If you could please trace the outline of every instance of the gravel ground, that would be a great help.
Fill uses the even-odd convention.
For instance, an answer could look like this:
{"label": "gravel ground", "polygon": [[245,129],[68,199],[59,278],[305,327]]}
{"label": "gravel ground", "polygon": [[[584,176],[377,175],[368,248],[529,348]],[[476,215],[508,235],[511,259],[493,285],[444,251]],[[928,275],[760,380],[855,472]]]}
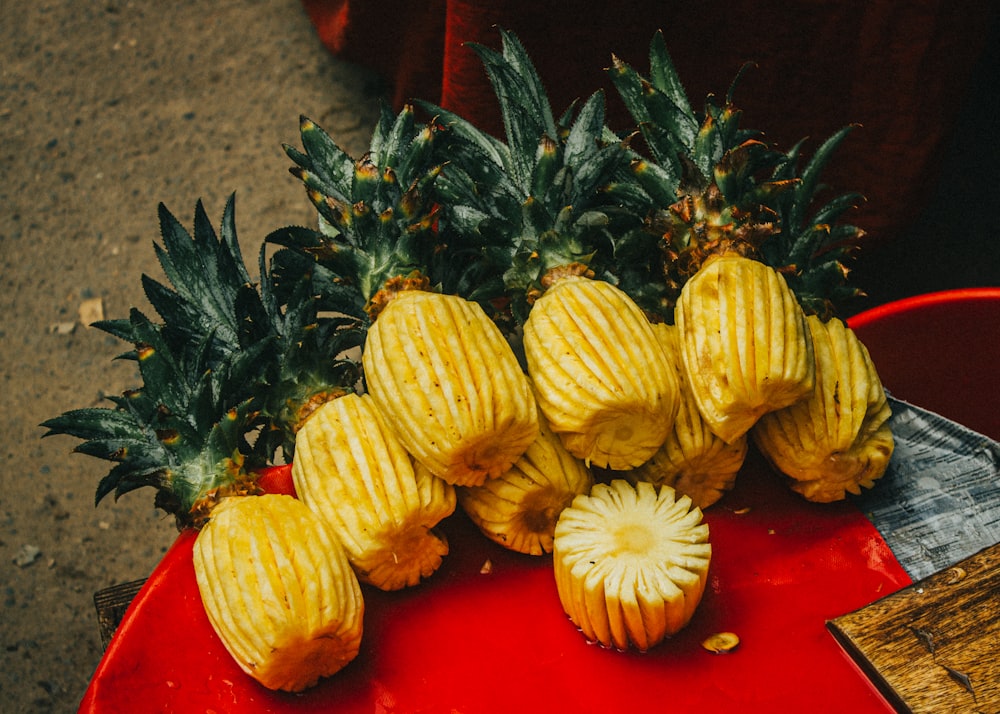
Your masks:
{"label": "gravel ground", "polygon": [[[245,254],[252,257],[268,230],[289,223],[313,223],[314,213],[288,169],[281,142],[298,143],[298,115],[310,115],[353,154],[363,149],[376,115],[377,81],[364,70],[336,61],[323,49],[297,0],[179,0],[171,3],[42,1],[33,3],[5,2],[0,7],[0,281],[0,424],[6,445],[0,483],[0,709],[12,712],[74,712],[102,652],[93,599],[96,590],[147,576],[176,535],[173,521],[154,509],[150,491],[139,491],[93,507],[94,488],[107,469],[98,460],[70,454],[76,441],[65,436],[42,440],[39,423],[70,408],[106,404],[103,398],[137,384],[132,363],[112,361],[125,347],[118,341],[85,325],[97,316],[122,317],[131,306],[147,306],[138,276],[162,277],[150,244],[158,238],[157,205],[161,201],[190,228],[195,203],[200,199],[217,222],[229,194],[237,193],[238,224]],[[934,245],[924,238],[941,234],[944,254],[900,250],[893,279],[875,285],[880,300],[929,289],[1000,283],[1000,248],[990,216],[997,213],[997,95],[992,86],[996,46],[978,75],[981,87],[946,153],[937,200],[923,211],[912,245]],[[934,272],[941,261],[949,270]]]}
{"label": "gravel ground", "polygon": [[298,114],[308,115],[330,131],[347,151],[362,151],[375,118],[377,86],[369,75],[328,56],[296,0],[83,3],[65,0],[36,3],[3,2],[0,35],[0,253],[2,260],[0,299],[0,424],[6,444],[0,482],[0,710],[11,712],[74,712],[102,652],[92,595],[101,588],[147,576],[177,533],[172,520],[152,507],[152,492],[144,489],[93,507],[94,488],[107,469],[99,460],[69,453],[77,441],[66,436],[41,440],[40,422],[70,408],[104,404],[103,397],[137,384],[132,363],[112,361],[126,346],[104,333],[85,326],[99,309],[108,317],[124,317],[131,305],[145,306],[139,274],[161,277],[151,243],[158,239],[157,204],[162,201],[190,230],[195,203],[201,198],[216,224],[229,194],[236,192],[238,223],[246,257],[255,264],[257,247],[268,230],[290,223],[312,223],[315,215],[281,148],[281,142],[298,143]]}

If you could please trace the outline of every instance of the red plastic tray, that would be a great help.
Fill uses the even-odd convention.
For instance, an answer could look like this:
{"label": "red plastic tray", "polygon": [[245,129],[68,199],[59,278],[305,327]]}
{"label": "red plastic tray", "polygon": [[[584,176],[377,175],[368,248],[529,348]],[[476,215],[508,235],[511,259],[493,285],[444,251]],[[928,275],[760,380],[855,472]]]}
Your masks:
{"label": "red plastic tray", "polygon": [[[733,491],[706,512],[714,550],[708,590],[693,620],[683,632],[646,654],[609,651],[586,643],[560,609],[549,558],[511,554],[483,537],[459,514],[444,524],[452,549],[440,571],[420,587],[388,594],[366,588],[365,636],[359,657],[344,670],[301,695],[274,693],[259,686],[234,664],[211,628],[200,604],[190,556],[194,533],[182,533],[134,601],[94,675],[80,707],[80,712],[344,712],[508,713],[680,711],[797,712],[890,712],[890,708],[828,634],[824,623],[897,590],[911,582],[873,526],[852,504],[810,505],[790,492],[753,452]],[[991,340],[1000,314],[1000,288],[943,293],[906,300],[863,313],[849,321],[869,348],[885,384],[896,395],[996,437],[999,419],[982,395],[997,382],[992,373],[998,346]],[[735,631],[743,640],[736,652],[710,655],[698,644],[705,636],[723,630]],[[274,491],[290,489],[286,468],[271,472]],[[489,575],[480,572],[487,561],[493,566]]]}

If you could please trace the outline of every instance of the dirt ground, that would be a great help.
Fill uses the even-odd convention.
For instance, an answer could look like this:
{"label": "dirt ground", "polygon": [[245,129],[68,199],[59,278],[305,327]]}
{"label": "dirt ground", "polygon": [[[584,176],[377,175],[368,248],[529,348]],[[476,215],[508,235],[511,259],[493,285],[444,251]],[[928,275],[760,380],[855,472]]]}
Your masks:
{"label": "dirt ground", "polygon": [[298,143],[298,115],[310,115],[353,153],[364,148],[374,119],[376,87],[364,72],[338,62],[325,53],[297,0],[84,3],[65,0],[39,3],[2,3],[0,66],[0,252],[3,256],[0,295],[0,428],[6,436],[0,488],[0,709],[6,712],[73,712],[102,653],[93,600],[95,590],[146,576],[176,535],[174,523],[152,507],[152,491],[142,490],[94,507],[95,486],[107,470],[99,460],[69,453],[77,441],[64,436],[41,440],[40,422],[70,408],[107,404],[102,398],[137,384],[131,363],[112,361],[124,344],[84,324],[94,316],[79,313],[99,305],[106,317],[124,317],[131,305],[146,306],[139,279],[142,272],[161,277],[151,243],[158,238],[157,204],[162,201],[190,230],[195,203],[201,198],[217,226],[227,197],[235,191],[241,240],[251,263],[266,232],[289,223],[313,223],[314,216],[280,143]]}
{"label": "dirt ground", "polygon": [[[151,243],[158,238],[157,205],[161,201],[190,228],[195,202],[201,198],[216,221],[230,192],[236,192],[238,223],[246,255],[251,256],[268,230],[290,223],[312,224],[314,214],[298,182],[288,174],[281,142],[298,143],[298,115],[311,116],[353,154],[365,145],[375,114],[379,83],[365,71],[334,60],[322,47],[297,0],[183,0],[171,3],[42,1],[32,3],[4,2],[0,9],[0,255],[2,262],[0,297],[0,422],[5,444],[0,493],[0,707],[9,712],[74,712],[102,652],[92,595],[99,589],[147,576],[177,534],[172,521],[153,508],[151,492],[141,491],[93,506],[95,486],[108,469],[98,460],[69,453],[77,441],[64,436],[42,440],[39,423],[70,408],[104,404],[103,397],[137,384],[131,363],[112,361],[125,347],[112,337],[84,325],[99,315],[121,318],[131,306],[145,306],[139,275],[160,275]],[[990,87],[964,124],[942,170],[940,198],[926,212],[925,231],[991,234],[990,246],[966,248],[945,236],[954,269],[946,282],[908,268],[894,295],[880,282],[883,298],[920,290],[998,282],[1000,258],[992,228],[983,225],[984,205],[997,206],[995,127],[996,92]]]}

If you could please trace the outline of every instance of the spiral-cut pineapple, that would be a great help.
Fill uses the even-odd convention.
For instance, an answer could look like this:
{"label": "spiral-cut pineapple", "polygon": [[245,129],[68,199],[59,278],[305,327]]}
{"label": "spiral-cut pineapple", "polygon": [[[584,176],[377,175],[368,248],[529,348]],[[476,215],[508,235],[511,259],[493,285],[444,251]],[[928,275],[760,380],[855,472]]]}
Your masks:
{"label": "spiral-cut pineapple", "polygon": [[894,449],[894,441],[889,422],[891,412],[881,383],[867,350],[854,333],[841,321],[835,318],[825,322],[811,315],[808,320],[814,348],[816,371],[815,388],[807,399],[762,417],[751,433],[759,449],[778,470],[791,478],[791,487],[810,501],[828,502],[844,499],[847,493],[858,494],[862,487],[869,488],[884,474]]}
{"label": "spiral-cut pineapple", "polygon": [[682,359],[699,411],[714,433],[731,444],[746,433],[762,414],[787,406],[807,396],[812,389],[814,374],[811,340],[802,309],[781,275],[763,263],[734,254],[725,254],[709,258],[683,288],[674,314],[680,337]]}
{"label": "spiral-cut pineapple", "polygon": [[315,411],[298,432],[292,474],[297,494],[302,501],[327,521],[344,546],[351,563],[361,580],[386,591],[414,585],[437,570],[448,551],[447,541],[433,529],[455,510],[456,500],[454,488],[415,462],[384,423],[381,415],[368,395],[349,394],[324,404]]}
{"label": "spiral-cut pineapple", "polygon": [[362,637],[364,605],[359,583],[339,542],[319,517],[298,500],[284,494],[227,498],[216,507],[195,541],[193,559],[198,586],[208,617],[225,646],[243,670],[267,688],[298,692],[345,667],[357,655]]}
{"label": "spiral-cut pineapple", "polygon": [[678,377],[668,362],[644,314],[624,292],[606,282],[573,276],[558,279],[533,305],[524,326],[524,346],[529,374],[534,383],[537,401],[552,430],[559,435],[569,452],[589,465],[621,470],[636,467],[651,457],[666,439],[678,408]]}
{"label": "spiral-cut pineapple", "polygon": [[679,494],[689,496],[695,506],[704,509],[712,505],[734,486],[737,474],[744,462],[748,449],[748,439],[746,435],[736,438],[730,445],[709,428],[697,409],[686,375],[681,367],[677,327],[660,323],[653,325],[654,332],[678,370],[680,386],[680,406],[672,429],[663,445],[650,460],[633,470],[621,473],[630,482],[647,481],[658,486],[672,486]]}
{"label": "spiral-cut pineapple", "polygon": [[537,409],[527,378],[503,335],[478,304],[458,297],[417,290],[405,290],[393,297],[370,328],[362,359],[369,391],[385,419],[409,453],[435,475],[454,485],[477,485],[508,470],[538,436]]}
{"label": "spiral-cut pineapple", "polygon": [[558,594],[564,610],[588,640],[622,649],[633,647],[643,652],[680,630],[690,621],[704,592],[711,556],[708,525],[702,522],[702,514],[687,497],[675,498],[674,489],[642,482],[633,486],[621,478],[595,485],[590,494],[578,496],[560,517],[555,532],[553,559]]}
{"label": "spiral-cut pineapple", "polygon": [[458,501],[463,510],[487,537],[513,551],[534,555],[551,552],[554,530],[559,515],[577,495],[589,492],[594,482],[591,472],[584,464],[566,451],[559,438],[549,429],[545,417],[539,419],[539,437],[507,472],[476,487],[458,487]]}

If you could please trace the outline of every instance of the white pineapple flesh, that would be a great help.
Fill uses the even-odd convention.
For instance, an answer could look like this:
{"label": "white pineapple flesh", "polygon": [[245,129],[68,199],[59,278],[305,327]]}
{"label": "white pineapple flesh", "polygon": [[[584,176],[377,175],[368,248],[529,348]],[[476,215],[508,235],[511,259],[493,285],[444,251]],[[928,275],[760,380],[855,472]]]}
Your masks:
{"label": "white pineapple flesh", "polygon": [[702,522],[702,514],[687,497],[675,498],[674,489],[642,482],[633,486],[621,478],[606,484],[596,484],[589,495],[578,496],[570,507],[564,510],[556,527],[553,554],[557,590],[563,608],[587,640],[623,650],[631,647],[644,652],[680,630],[689,622],[701,600],[706,583],[711,557],[708,526]]}

